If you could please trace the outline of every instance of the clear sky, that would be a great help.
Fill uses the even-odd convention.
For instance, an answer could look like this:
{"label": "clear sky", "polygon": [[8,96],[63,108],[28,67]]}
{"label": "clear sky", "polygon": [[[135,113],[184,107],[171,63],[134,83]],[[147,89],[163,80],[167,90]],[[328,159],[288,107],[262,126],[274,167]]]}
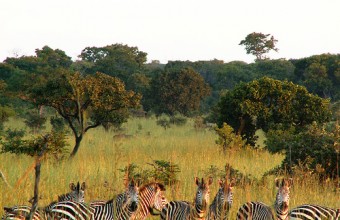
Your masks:
{"label": "clear sky", "polygon": [[41,48],[46,45],[54,49],[61,49],[75,60],[85,47],[91,46],[100,47],[112,44],[119,43],[135,46],[148,54],[148,61],[158,60],[164,63],[170,60],[188,60],[193,61],[218,59],[226,62],[238,60],[249,62],[254,60],[253,55],[247,55],[243,46],[238,45],[249,33],[260,32],[273,35],[278,41],[277,46],[279,53],[273,52],[268,54],[271,59],[286,58],[300,58],[323,53],[340,53],[340,0],[193,0],[0,0],[0,63],[7,57],[27,55],[34,55],[37,48]]}

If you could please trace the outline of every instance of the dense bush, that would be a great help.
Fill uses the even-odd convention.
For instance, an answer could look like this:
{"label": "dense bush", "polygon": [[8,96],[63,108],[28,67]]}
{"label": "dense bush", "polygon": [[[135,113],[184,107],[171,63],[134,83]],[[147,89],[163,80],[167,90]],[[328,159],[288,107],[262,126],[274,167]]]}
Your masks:
{"label": "dense bush", "polygon": [[267,135],[266,145],[268,150],[273,153],[284,152],[286,156],[281,167],[287,167],[292,171],[294,166],[301,166],[302,163],[309,170],[313,170],[313,172],[317,172],[323,177],[328,177],[335,178],[337,175],[337,154],[339,154],[339,147],[337,143],[339,142],[339,125],[334,125],[328,130],[314,122],[312,125],[308,126],[306,130],[299,132],[292,128],[290,129],[278,129],[269,131]]}

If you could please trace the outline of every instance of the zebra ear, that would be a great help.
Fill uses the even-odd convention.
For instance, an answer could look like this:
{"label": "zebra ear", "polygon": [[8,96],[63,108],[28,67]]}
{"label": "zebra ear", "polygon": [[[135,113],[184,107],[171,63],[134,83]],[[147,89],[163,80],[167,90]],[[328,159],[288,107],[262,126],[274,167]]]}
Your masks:
{"label": "zebra ear", "polygon": [[279,178],[275,178],[275,184],[278,189],[280,186],[280,179]]}
{"label": "zebra ear", "polygon": [[209,176],[208,185],[211,185],[213,183],[213,179],[214,178],[210,177]]}
{"label": "zebra ear", "polygon": [[69,185],[71,190],[74,191],[76,190],[76,187],[74,183],[70,183],[70,185]]}
{"label": "zebra ear", "polygon": [[81,190],[83,190],[84,191],[86,187],[85,182],[83,182],[81,186]]}
{"label": "zebra ear", "polygon": [[223,183],[224,185],[223,180],[219,179],[218,182],[219,186],[222,187],[223,187]]}
{"label": "zebra ear", "polygon": [[195,181],[196,185],[199,185],[199,178],[197,177],[195,177]]}

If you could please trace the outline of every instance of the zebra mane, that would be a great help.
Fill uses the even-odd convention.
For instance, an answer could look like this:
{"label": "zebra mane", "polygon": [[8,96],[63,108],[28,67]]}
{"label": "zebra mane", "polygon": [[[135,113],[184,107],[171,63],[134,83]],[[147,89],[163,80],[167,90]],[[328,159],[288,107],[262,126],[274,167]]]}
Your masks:
{"label": "zebra mane", "polygon": [[144,190],[148,187],[149,187],[153,185],[157,187],[162,191],[166,191],[165,187],[162,183],[156,182],[151,182],[147,184],[145,184],[139,188],[139,192],[145,191]]}

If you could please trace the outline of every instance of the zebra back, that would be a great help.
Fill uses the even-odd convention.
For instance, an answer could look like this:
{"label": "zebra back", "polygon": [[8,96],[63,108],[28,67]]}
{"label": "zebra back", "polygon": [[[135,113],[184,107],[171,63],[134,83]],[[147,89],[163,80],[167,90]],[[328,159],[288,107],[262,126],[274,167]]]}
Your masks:
{"label": "zebra back", "polygon": [[136,211],[138,207],[138,199],[139,189],[136,183],[132,180],[128,185],[125,192],[117,195],[117,197],[106,202],[100,201],[95,201],[90,203],[92,208],[94,208],[94,219],[104,219],[108,220],[117,219],[123,220],[127,219],[131,219],[131,217]]}
{"label": "zebra back", "polygon": [[195,182],[197,186],[196,194],[193,205],[186,201],[172,201],[165,205],[161,212],[161,219],[203,219],[205,218],[207,207],[209,200],[210,191],[209,187],[212,183],[213,179],[209,178],[208,182],[206,183],[203,178],[200,180],[195,176]]}
{"label": "zebra back", "polygon": [[[80,187],[79,181],[76,186],[74,183],[70,183],[70,186],[71,192],[58,196],[58,200],[59,202],[64,201],[69,201],[84,202],[84,197],[85,183],[84,181]],[[5,213],[2,219],[12,219],[21,218],[21,216],[28,217],[31,210],[31,206],[23,205],[16,205],[18,206],[8,207],[4,207]],[[44,214],[44,211],[48,211],[51,206],[57,202],[52,202],[47,206],[42,209],[37,209],[34,214],[33,217],[34,220],[42,219]]]}
{"label": "zebra back", "polygon": [[320,219],[335,220],[339,220],[339,209],[337,210],[330,208],[318,205],[309,204],[306,204],[296,207],[289,212],[289,219],[294,220],[309,220]]}
{"label": "zebra back", "polygon": [[261,202],[247,202],[240,207],[237,213],[237,217],[235,218],[238,220],[274,220],[274,216],[270,207],[265,204]]}
{"label": "zebra back", "polygon": [[142,186],[139,190],[139,204],[138,208],[136,212],[132,217],[132,219],[138,219],[138,220],[142,219],[144,220],[150,214],[155,215],[152,210],[155,209],[161,211],[162,209],[168,202],[163,193],[165,190],[165,188],[163,184],[155,182],[153,182]]}
{"label": "zebra back", "polygon": [[[2,217],[3,220],[11,220],[20,219],[24,219],[29,216],[30,210],[31,212],[31,207],[26,205],[17,205],[19,206],[8,207],[4,207],[5,214]],[[36,210],[32,218],[34,220],[40,220],[42,215],[40,210]]]}
{"label": "zebra back", "polygon": [[65,201],[61,202],[57,202],[52,205],[49,209],[45,211],[46,219],[63,219],[76,220],[80,219],[93,220],[94,218],[94,208],[93,208],[89,206],[84,203],[69,201]]}
{"label": "zebra back", "polygon": [[234,180],[231,181],[231,183],[228,183],[227,180],[223,181],[224,180],[220,180],[218,181],[219,185],[219,189],[212,203],[209,208],[209,209],[206,220],[219,220],[221,219],[226,220],[233,201],[233,196],[232,189],[235,184]]}
{"label": "zebra back", "polygon": [[289,211],[289,202],[290,198],[289,196],[290,192],[290,188],[292,185],[292,178],[287,178],[289,179],[283,178],[282,180],[277,178],[276,177],[275,182],[276,186],[278,190],[277,195],[276,193],[276,198],[274,206],[276,215],[278,220],[284,220],[287,218]]}

